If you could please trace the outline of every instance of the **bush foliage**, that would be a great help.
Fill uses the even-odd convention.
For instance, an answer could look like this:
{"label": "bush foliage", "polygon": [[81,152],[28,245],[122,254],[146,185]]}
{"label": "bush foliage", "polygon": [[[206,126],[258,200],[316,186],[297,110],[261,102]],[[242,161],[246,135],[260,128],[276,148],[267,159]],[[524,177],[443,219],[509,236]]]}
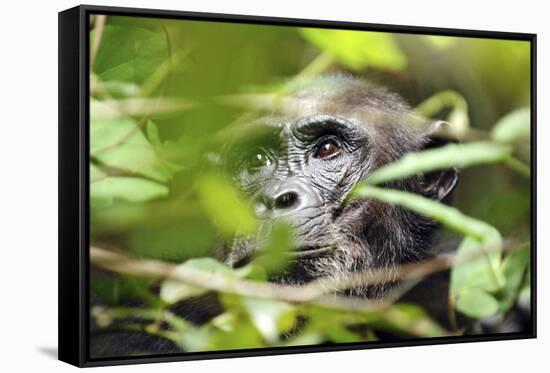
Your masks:
{"label": "bush foliage", "polygon": [[[120,253],[153,265],[170,263],[174,277],[163,280],[147,271],[114,275],[99,271],[92,272],[91,287],[107,304],[90,310],[97,325],[108,328],[114,321],[127,318],[145,320],[145,332],[171,340],[186,351],[196,351],[378,340],[380,333],[391,332],[407,337],[432,337],[462,334],[465,329],[446,330],[428,317],[421,305],[401,303],[398,299],[385,303],[332,301],[323,294],[294,290],[285,298],[265,280],[269,273],[285,268],[284,251],[291,249],[289,227],[277,226],[264,249],[268,257],[235,270],[214,259],[216,247],[233,236],[254,232],[256,226],[244,197],[236,190],[227,176],[217,171],[220,160],[219,149],[227,139],[226,127],[244,114],[229,98],[280,92],[282,84],[332,71],[350,71],[401,93],[424,116],[448,121],[461,143],[409,155],[378,170],[355,190],[355,198],[371,198],[402,206],[435,219],[462,241],[452,262],[450,291],[451,303],[450,318],[460,314],[477,320],[506,313],[517,300],[529,301],[530,177],[529,43],[515,41],[270,26],[208,22],[94,16],[90,34],[91,47],[90,194],[92,246]],[[461,184],[453,208],[412,194],[381,187],[387,182],[447,167],[461,168]],[[197,326],[170,312],[170,304],[216,290],[225,311],[205,324]],[[137,298],[141,307],[128,307]],[[126,322],[127,329],[141,327]],[[305,327],[296,327],[307,319]]]}

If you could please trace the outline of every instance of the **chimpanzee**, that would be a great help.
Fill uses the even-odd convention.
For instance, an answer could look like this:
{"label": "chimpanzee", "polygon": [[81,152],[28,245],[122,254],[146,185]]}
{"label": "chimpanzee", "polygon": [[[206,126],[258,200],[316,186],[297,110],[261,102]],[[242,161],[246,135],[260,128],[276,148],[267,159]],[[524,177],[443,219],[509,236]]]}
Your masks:
{"label": "chimpanzee", "polygon": [[[250,197],[262,232],[268,231],[273,222],[281,220],[291,223],[294,228],[296,247],[292,264],[287,272],[276,280],[288,283],[300,284],[324,276],[343,275],[372,268],[390,268],[400,264],[423,260],[432,254],[433,239],[437,226],[434,222],[402,208],[371,200],[356,199],[347,204],[349,195],[356,185],[367,178],[377,168],[400,159],[404,154],[445,144],[444,124],[440,122],[430,123],[415,115],[398,96],[364,81],[340,75],[319,78],[296,87],[291,93],[275,102],[268,115],[262,116],[248,125],[249,136],[236,140],[232,147],[236,154],[229,153],[230,172],[234,175],[236,185]],[[458,174],[455,168],[413,177],[393,183],[389,187],[413,192],[439,201],[448,200],[457,184]],[[235,267],[244,264],[257,254],[258,242],[262,237],[235,241],[227,256],[227,262]],[[381,297],[387,285],[352,290],[352,294],[369,297]]]}

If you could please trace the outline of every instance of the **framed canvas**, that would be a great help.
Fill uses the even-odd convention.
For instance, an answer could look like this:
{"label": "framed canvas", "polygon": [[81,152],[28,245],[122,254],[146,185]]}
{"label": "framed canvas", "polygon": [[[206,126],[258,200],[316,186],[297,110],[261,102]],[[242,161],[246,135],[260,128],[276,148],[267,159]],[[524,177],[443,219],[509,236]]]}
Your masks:
{"label": "framed canvas", "polygon": [[536,337],[536,158],[536,34],[387,25],[92,6],[80,6],[59,13],[59,359],[80,367],[153,362],[531,338]]}

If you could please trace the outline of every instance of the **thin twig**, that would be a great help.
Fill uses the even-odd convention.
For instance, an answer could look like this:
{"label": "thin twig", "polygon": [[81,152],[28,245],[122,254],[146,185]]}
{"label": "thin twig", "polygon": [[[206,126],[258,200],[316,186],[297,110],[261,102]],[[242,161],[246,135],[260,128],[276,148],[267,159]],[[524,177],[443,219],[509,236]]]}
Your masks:
{"label": "thin twig", "polygon": [[96,56],[100,46],[107,17],[108,16],[102,15],[97,15],[95,20],[94,27],[94,38],[92,42],[90,53],[90,68],[93,68]]}
{"label": "thin twig", "polygon": [[530,167],[521,161],[516,158],[509,156],[504,160],[504,164],[511,169],[516,172],[528,179],[530,179],[531,175]]}
{"label": "thin twig", "polygon": [[299,73],[297,77],[299,79],[311,78],[320,75],[326,71],[335,63],[336,59],[331,55],[325,52],[320,54],[316,57],[301,71]]}
{"label": "thin twig", "polygon": [[393,281],[413,281],[418,281],[430,275],[450,268],[455,265],[470,261],[487,255],[489,250],[495,249],[481,247],[470,255],[464,255],[459,258],[456,254],[446,254],[418,263],[406,264],[389,269],[377,269],[350,274],[347,276],[323,278],[302,286],[292,285],[286,285],[246,280],[215,272],[210,272],[181,267],[175,272],[176,265],[162,261],[149,259],[136,259],[96,247],[90,247],[90,260],[95,265],[114,272],[122,274],[156,278],[169,279],[214,291],[253,297],[271,299],[295,303],[309,302],[340,309],[354,309],[359,310],[384,308],[396,301],[406,290],[400,289],[386,299],[376,300],[367,300],[350,297],[335,295],[338,291],[356,288],[363,288],[387,282],[390,270]]}

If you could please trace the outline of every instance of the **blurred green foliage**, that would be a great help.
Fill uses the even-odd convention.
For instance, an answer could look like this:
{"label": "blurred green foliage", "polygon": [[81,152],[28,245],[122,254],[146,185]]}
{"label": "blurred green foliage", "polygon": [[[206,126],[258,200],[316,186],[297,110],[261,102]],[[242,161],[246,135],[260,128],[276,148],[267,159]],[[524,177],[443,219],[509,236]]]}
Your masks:
{"label": "blurred green foliage", "polygon": [[[219,173],[220,148],[231,139],[227,128],[244,113],[220,99],[229,95],[272,92],[293,77],[308,77],[331,71],[351,71],[402,94],[422,115],[451,122],[451,132],[466,143],[406,156],[401,161],[376,171],[357,193],[363,197],[398,204],[438,220],[464,237],[458,251],[459,260],[481,249],[487,250],[483,256],[456,265],[451,272],[451,299],[457,311],[476,319],[506,312],[517,297],[530,297],[528,250],[518,250],[502,257],[502,240],[524,247],[530,243],[530,143],[530,50],[527,42],[499,40],[271,26],[108,16],[103,27],[96,17],[89,34],[92,46],[91,73],[90,181],[91,241],[96,246],[124,251],[135,256],[177,262],[183,268],[261,282],[271,273],[284,269],[284,252],[292,249],[291,232],[287,226],[276,226],[263,249],[267,255],[236,271],[211,258],[226,238],[252,232],[256,229],[248,204],[223,173]],[[92,274],[91,286],[110,306],[91,310],[98,324],[108,326],[113,320],[134,317],[150,321],[145,331],[171,340],[188,351],[349,342],[378,340],[378,334],[389,331],[408,337],[433,337],[462,332],[443,330],[417,305],[397,303],[380,310],[343,310],[312,303],[293,303],[220,293],[225,312],[199,327],[169,313],[168,304],[205,293],[208,289],[168,280],[160,284],[146,278]],[[453,208],[416,196],[371,186],[376,184],[451,166],[462,168],[461,185]],[[127,300],[139,298],[147,308],[124,308]],[[285,337],[304,319],[309,320],[305,327]],[[169,329],[159,327],[159,320],[169,324]],[[159,295],[150,290],[160,285]]]}
{"label": "blurred green foliage", "polygon": [[407,58],[399,48],[396,40],[393,35],[389,33],[373,32],[363,32],[339,30],[305,28],[300,30],[305,39],[309,41],[324,52],[334,57],[336,61],[341,63],[346,66],[355,71],[360,71],[367,67],[376,67],[394,70],[403,70],[406,66],[407,62]]}

